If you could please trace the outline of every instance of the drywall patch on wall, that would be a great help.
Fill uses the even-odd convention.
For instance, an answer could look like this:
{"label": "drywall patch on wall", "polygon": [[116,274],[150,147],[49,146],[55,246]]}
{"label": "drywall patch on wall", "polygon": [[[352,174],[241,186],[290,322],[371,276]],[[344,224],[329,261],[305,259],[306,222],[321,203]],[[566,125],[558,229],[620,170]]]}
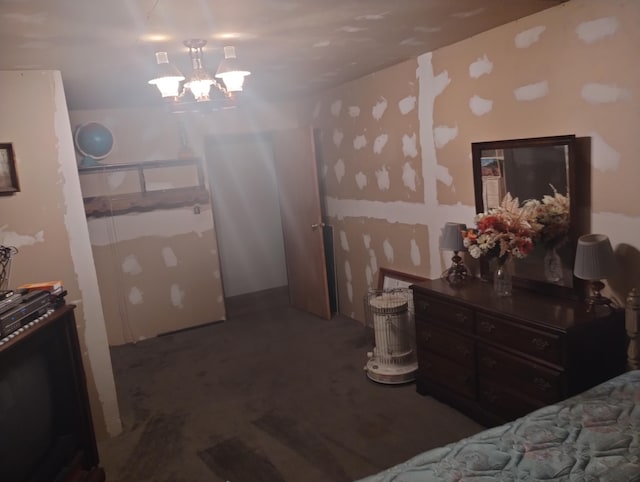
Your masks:
{"label": "drywall patch on wall", "polygon": [[365,268],[365,276],[367,284],[368,287],[372,287],[373,281],[373,273],[371,268],[368,264]]}
{"label": "drywall patch on wall", "polygon": [[437,180],[444,183],[445,185],[450,186],[453,184],[453,178],[450,173],[448,168],[442,165],[436,165],[435,175]]}
{"label": "drywall patch on wall", "polygon": [[342,102],[341,100],[337,100],[332,103],[330,108],[331,114],[335,117],[339,117],[342,107]]}
{"label": "drywall patch on wall", "polygon": [[338,159],[334,166],[334,171],[338,183],[342,183],[341,182],[345,174],[345,165],[342,159]]}
{"label": "drywall patch on wall", "polygon": [[[162,248],[162,256],[166,267],[175,267],[179,264],[176,256],[172,248],[168,246]],[[217,253],[211,253],[215,256]]]}
{"label": "drywall patch on wall", "polygon": [[183,307],[183,301],[185,293],[178,284],[172,284],[170,288],[170,294],[171,302],[174,307],[182,309]]}
{"label": "drywall patch on wall", "polygon": [[386,240],[383,243],[383,248],[384,254],[388,262],[390,262],[390,263],[394,261],[394,251],[393,247],[388,239],[384,239]]}
{"label": "drywall patch on wall", "polygon": [[350,106],[348,109],[348,113],[350,117],[355,118],[359,117],[360,113],[360,107],[356,106]]}
{"label": "drywall patch on wall", "polygon": [[414,132],[411,136],[404,134],[402,138],[402,148],[404,157],[416,158],[418,156],[417,141],[417,136]]}
{"label": "drywall patch on wall", "polygon": [[492,111],[493,105],[493,100],[485,99],[475,94],[469,101],[469,107],[473,114],[479,117],[488,113]]}
{"label": "drywall patch on wall", "polygon": [[198,237],[202,237],[205,232],[213,231],[213,219],[211,215],[195,215],[190,207],[175,209],[157,210],[141,213],[132,213],[113,217],[92,218],[87,220],[92,246],[109,246],[113,241],[109,234],[113,229],[112,223],[116,223],[118,234],[118,242],[127,241],[147,236],[154,236],[169,238],[185,234],[195,233]]}
{"label": "drywall patch on wall", "polygon": [[377,154],[381,154],[382,151],[385,145],[387,144],[388,140],[388,135],[386,134],[381,134],[374,140],[373,149],[374,153]]}
{"label": "drywall patch on wall", "polygon": [[591,44],[607,37],[614,35],[618,29],[619,23],[616,17],[606,17],[582,23],[576,27],[576,32],[581,41],[587,44]]}
{"label": "drywall patch on wall", "polygon": [[361,135],[356,136],[353,141],[353,145],[354,149],[359,150],[367,146],[367,140],[365,135],[361,133]]}
{"label": "drywall patch on wall", "polygon": [[414,31],[422,32],[427,33],[436,33],[441,31],[443,27],[434,27],[416,26],[418,27],[414,27]]}
{"label": "drywall patch on wall", "polygon": [[34,235],[26,235],[7,230],[8,225],[3,225],[0,229],[0,240],[2,240],[1,244],[5,246],[11,246],[19,249],[24,246],[30,246],[44,241],[44,231],[39,231]]}
{"label": "drywall patch on wall", "polygon": [[350,249],[349,250],[349,245],[346,233],[344,230],[340,230],[340,235],[341,247],[343,250],[348,252]]}
{"label": "drywall patch on wall", "polygon": [[408,162],[403,165],[402,180],[404,185],[411,190],[415,192],[416,190],[416,172]]}
{"label": "drywall patch on wall", "polygon": [[583,86],[581,93],[583,99],[592,104],[611,103],[621,101],[631,101],[631,94],[628,89],[609,84],[593,83],[588,83]]}
{"label": "drywall patch on wall", "polygon": [[355,175],[355,181],[357,185],[360,190],[364,189],[367,185],[368,183],[368,179],[366,175],[361,171]]}
{"label": "drywall patch on wall", "polygon": [[366,249],[370,249],[371,245],[371,236],[367,234],[364,234],[363,237],[363,242]]}
{"label": "drywall patch on wall", "polygon": [[549,90],[549,86],[548,81],[543,81],[539,82],[530,84],[514,89],[514,94],[515,98],[519,101],[532,101],[544,97],[548,94]]}
{"label": "drywall patch on wall", "polygon": [[320,48],[327,47],[331,44],[331,41],[329,40],[325,40],[323,41],[319,41],[313,44],[312,47],[316,48]]}
{"label": "drywall patch on wall", "polygon": [[408,96],[398,101],[398,106],[401,114],[405,115],[409,113],[414,110],[418,99],[414,96]]}
{"label": "drywall patch on wall", "polygon": [[136,287],[132,287],[130,290],[128,298],[130,303],[134,305],[138,305],[143,303],[143,293],[140,289]]}
{"label": "drywall patch on wall", "polygon": [[344,135],[342,132],[337,129],[333,129],[333,142],[336,147],[340,147],[341,144],[343,139]]}
{"label": "drywall patch on wall", "polygon": [[[478,78],[483,75],[487,75],[491,73],[493,69],[493,64],[488,58],[486,54],[484,56],[471,63],[469,66],[469,74],[471,78]],[[439,95],[440,91],[435,95]],[[451,81],[449,80],[447,84]]]}
{"label": "drywall patch on wall", "polygon": [[593,131],[590,135],[592,139],[592,165],[596,170],[604,172],[609,171],[616,171],[619,167],[621,159],[620,153],[608,144],[599,133]]}
{"label": "drywall patch on wall", "polygon": [[112,190],[119,188],[123,183],[126,176],[126,172],[122,171],[112,173],[107,176],[107,181],[108,187]]}
{"label": "drywall patch on wall", "polygon": [[142,268],[139,263],[135,255],[131,254],[131,255],[126,256],[122,263],[122,270],[125,274],[134,275],[140,274],[142,272]]}
{"label": "drywall patch on wall", "polygon": [[421,264],[421,259],[420,250],[418,245],[415,239],[411,239],[410,246],[410,257],[412,262],[414,266],[420,266]]}
{"label": "drywall patch on wall", "polygon": [[435,144],[436,148],[442,148],[452,140],[456,138],[459,132],[457,126],[452,127],[448,126],[438,126],[434,128],[434,136]]}
{"label": "drywall patch on wall", "polygon": [[213,275],[215,279],[220,279],[220,277],[221,275],[219,270],[214,270]]}
{"label": "drywall patch on wall", "polygon": [[546,26],[537,26],[519,33],[515,36],[514,40],[516,48],[527,48],[539,41],[542,34],[546,29]]}
{"label": "drywall patch on wall", "polygon": [[[433,94],[434,98],[441,94],[451,82],[451,78],[449,76],[448,71],[445,70],[436,76],[431,77],[432,82]],[[431,110],[433,107],[431,104]],[[420,67],[417,69],[420,70]]]}
{"label": "drywall patch on wall", "polygon": [[386,98],[382,97],[381,97],[375,105],[373,106],[372,111],[372,115],[375,120],[380,121],[386,110],[388,106],[388,102]]}
{"label": "drywall patch on wall", "polygon": [[352,277],[352,273],[350,264],[348,260],[347,261],[346,259],[344,268],[345,270],[345,277],[347,281],[347,286],[346,284],[348,298],[350,302],[353,302],[353,292]]}
{"label": "drywall patch on wall", "polygon": [[369,262],[371,267],[372,273],[377,273],[378,269],[377,257],[374,249],[369,249]]}
{"label": "drywall patch on wall", "polygon": [[386,11],[378,14],[370,14],[360,15],[355,17],[355,20],[384,20],[384,17],[388,15],[391,12],[387,11]]}
{"label": "drywall patch on wall", "polygon": [[385,165],[380,170],[376,170],[375,173],[377,181],[378,188],[383,191],[390,189],[390,181],[389,172]]}

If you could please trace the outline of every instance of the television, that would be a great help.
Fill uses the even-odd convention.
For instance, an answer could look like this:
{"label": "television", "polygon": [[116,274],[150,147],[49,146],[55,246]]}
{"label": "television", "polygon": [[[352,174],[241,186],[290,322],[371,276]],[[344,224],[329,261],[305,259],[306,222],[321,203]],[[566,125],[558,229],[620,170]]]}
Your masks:
{"label": "television", "polygon": [[1,340],[0,349],[0,480],[15,482],[90,482],[104,481],[104,472],[98,465],[98,457],[85,380],[72,306],[64,306],[50,313],[38,322],[26,327],[14,337]]}

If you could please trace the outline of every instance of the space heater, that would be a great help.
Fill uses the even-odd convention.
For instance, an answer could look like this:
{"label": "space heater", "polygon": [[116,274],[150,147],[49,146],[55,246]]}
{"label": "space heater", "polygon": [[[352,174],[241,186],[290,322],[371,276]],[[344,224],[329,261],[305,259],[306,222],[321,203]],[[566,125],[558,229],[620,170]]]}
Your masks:
{"label": "space heater", "polygon": [[367,325],[374,329],[375,346],[372,352],[367,353],[368,359],[365,369],[368,378],[376,382],[387,384],[403,384],[414,380],[417,367],[417,361],[415,347],[415,337],[413,301],[412,291],[407,288],[377,290],[370,289],[365,296],[365,317]]}

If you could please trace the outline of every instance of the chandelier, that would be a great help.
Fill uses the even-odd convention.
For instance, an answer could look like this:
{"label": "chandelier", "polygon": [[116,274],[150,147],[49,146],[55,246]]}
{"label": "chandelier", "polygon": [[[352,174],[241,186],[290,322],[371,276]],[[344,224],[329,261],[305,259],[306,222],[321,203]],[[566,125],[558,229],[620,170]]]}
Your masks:
{"label": "chandelier", "polygon": [[245,77],[251,73],[238,65],[234,46],[224,46],[224,58],[218,66],[215,76],[211,76],[204,66],[202,51],[207,42],[203,39],[190,39],[183,42],[188,49],[192,70],[188,76],[183,75],[174,65],[169,62],[167,52],[156,52],[157,71],[155,77],[147,82],[157,86],[162,96],[166,101],[170,111],[178,113],[182,112],[212,110],[234,107],[237,99],[236,93],[242,91]]}

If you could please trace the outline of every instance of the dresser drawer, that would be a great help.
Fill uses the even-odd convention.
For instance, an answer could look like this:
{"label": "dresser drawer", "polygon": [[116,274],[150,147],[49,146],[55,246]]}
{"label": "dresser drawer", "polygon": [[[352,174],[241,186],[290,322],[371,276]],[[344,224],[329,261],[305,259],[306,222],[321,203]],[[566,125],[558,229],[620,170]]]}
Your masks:
{"label": "dresser drawer", "polygon": [[447,388],[451,391],[470,398],[475,398],[475,374],[473,368],[465,367],[433,353],[419,353],[418,360],[418,375],[423,378]]}
{"label": "dresser drawer", "polygon": [[525,415],[545,405],[544,403],[534,401],[497,383],[494,383],[486,379],[480,378],[478,382],[478,400],[480,405],[484,408],[493,413],[499,413],[506,421],[515,419]]}
{"label": "dresser drawer", "polygon": [[515,357],[495,349],[482,345],[478,345],[478,374],[480,379],[486,379],[515,391],[521,392],[534,399],[547,403],[553,403],[562,397],[562,373]]}
{"label": "dresser drawer", "polygon": [[481,313],[477,313],[476,333],[482,339],[505,346],[512,349],[552,363],[560,364],[562,351],[561,340],[559,336],[533,329],[498,318]]}
{"label": "dresser drawer", "polygon": [[442,323],[450,327],[466,332],[471,333],[473,329],[473,311],[467,308],[442,301],[416,293],[414,296],[414,302],[416,318],[421,318]]}
{"label": "dresser drawer", "polygon": [[475,349],[473,340],[448,330],[440,328],[436,325],[420,319],[416,321],[416,330],[417,338],[416,342],[418,351],[423,351],[427,353],[435,353],[467,367],[473,367],[475,363]]}

